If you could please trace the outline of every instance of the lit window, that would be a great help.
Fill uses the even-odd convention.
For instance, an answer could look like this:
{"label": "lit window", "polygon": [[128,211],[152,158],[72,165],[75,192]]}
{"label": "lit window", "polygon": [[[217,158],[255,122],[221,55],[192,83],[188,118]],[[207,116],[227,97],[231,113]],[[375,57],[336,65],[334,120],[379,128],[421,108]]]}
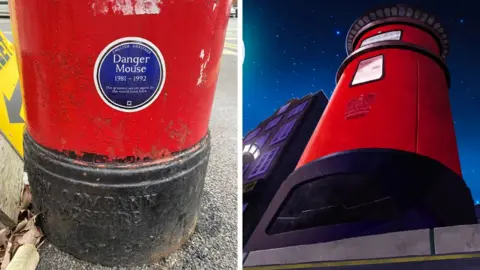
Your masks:
{"label": "lit window", "polygon": [[254,154],[258,149],[256,145],[251,145],[250,149],[248,151],[249,153]]}
{"label": "lit window", "polygon": [[255,144],[248,144],[250,145],[246,145],[244,148],[243,154],[251,154],[254,156],[254,160],[255,159],[259,156],[260,152],[259,146],[258,148]]}

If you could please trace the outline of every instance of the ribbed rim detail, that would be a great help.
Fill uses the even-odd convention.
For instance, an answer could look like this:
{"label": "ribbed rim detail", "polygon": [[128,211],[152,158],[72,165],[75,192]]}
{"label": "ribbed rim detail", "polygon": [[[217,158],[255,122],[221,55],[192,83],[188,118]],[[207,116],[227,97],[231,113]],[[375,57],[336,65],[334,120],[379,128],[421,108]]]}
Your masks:
{"label": "ribbed rim detail", "polygon": [[441,58],[445,60],[449,51],[449,42],[447,33],[441,23],[436,20],[434,16],[420,9],[412,7],[408,5],[398,4],[397,5],[374,9],[357,19],[354,24],[350,28],[346,40],[346,46],[347,54],[349,55],[353,52],[356,41],[359,37],[359,32],[363,32],[368,25],[373,22],[380,22],[385,19],[390,18],[409,18],[409,21],[414,21],[424,28],[429,30],[432,34],[436,36],[441,44]]}

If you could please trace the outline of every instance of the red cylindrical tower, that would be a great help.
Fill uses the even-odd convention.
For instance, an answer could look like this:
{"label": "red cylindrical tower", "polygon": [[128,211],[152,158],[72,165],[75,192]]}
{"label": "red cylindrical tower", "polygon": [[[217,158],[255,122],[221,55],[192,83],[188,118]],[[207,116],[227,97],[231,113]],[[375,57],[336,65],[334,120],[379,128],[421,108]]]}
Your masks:
{"label": "red cylindrical tower", "polygon": [[248,243],[248,249],[276,248],[295,243],[307,244],[313,241],[329,241],[375,233],[477,223],[471,194],[462,177],[448,93],[450,76],[444,61],[448,53],[449,43],[443,26],[427,13],[405,5],[396,5],[374,10],[359,18],[352,26],[347,37],[347,51],[349,55],[342,64],[337,75],[337,86],[295,170],[283,183]]}
{"label": "red cylindrical tower", "polygon": [[477,223],[471,194],[462,177],[448,94],[449,82],[449,72],[444,61],[448,53],[449,43],[443,26],[431,15],[418,9],[403,5],[395,5],[373,10],[358,19],[351,27],[346,42],[348,57],[342,64],[337,75],[337,86],[295,170],[282,184],[245,247],[248,251],[332,241],[346,238],[397,231]]}
{"label": "red cylindrical tower", "polygon": [[[347,37],[346,45],[349,56],[342,64],[337,75],[337,85],[329,103],[297,166],[297,170],[313,169],[314,165],[333,159],[338,161],[338,185],[342,185],[340,180],[346,177],[359,179],[355,186],[362,190],[361,183],[380,187],[376,195],[369,194],[363,203],[376,197],[393,198],[396,210],[399,204],[412,206],[419,205],[433,215],[439,226],[474,223],[475,219],[471,195],[462,178],[457,146],[448,93],[450,78],[445,61],[449,48],[449,42],[443,26],[432,15],[417,9],[402,4],[374,10],[359,18],[352,26]],[[370,162],[365,167],[352,168],[363,162]],[[361,204],[361,194],[351,195],[358,198],[356,203]],[[408,179],[398,179],[399,174]]]}
{"label": "red cylindrical tower", "polygon": [[330,154],[348,150],[366,148],[379,148],[392,149],[416,153],[438,161],[458,174],[461,172],[448,94],[449,74],[443,61],[448,53],[448,38],[443,28],[434,18],[419,10],[403,6],[375,10],[360,19],[352,26],[347,38],[347,49],[350,56],[342,65],[338,74],[338,83],[327,110],[319,124],[298,166]]}
{"label": "red cylindrical tower", "polygon": [[62,249],[82,259],[109,265],[154,262],[179,247],[193,231],[197,218],[209,153],[208,126],[219,69],[231,1],[161,1],[155,0],[113,1],[109,0],[71,1],[12,0],[12,18],[18,37],[16,42],[21,70],[27,121],[25,140],[25,162],[32,188],[34,205],[43,213],[42,226],[49,240]]}

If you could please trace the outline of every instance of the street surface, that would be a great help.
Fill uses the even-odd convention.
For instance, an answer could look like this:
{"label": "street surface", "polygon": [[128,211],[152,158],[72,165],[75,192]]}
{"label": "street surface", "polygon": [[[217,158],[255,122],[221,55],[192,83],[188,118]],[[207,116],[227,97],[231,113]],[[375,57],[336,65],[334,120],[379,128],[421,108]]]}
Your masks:
{"label": "street surface", "polygon": [[223,53],[225,55],[229,55],[236,56],[238,55],[238,51],[237,40],[238,39],[237,34],[237,19],[235,18],[231,18],[227,29],[225,45]]}
{"label": "street surface", "polygon": [[13,43],[13,36],[11,27],[10,22],[9,20],[4,18],[0,18],[0,31],[2,31],[7,38]]}
{"label": "street surface", "polygon": [[9,12],[8,7],[8,2],[5,0],[0,0],[0,17],[4,17],[8,16]]}
{"label": "street surface", "polygon": [[[94,265],[78,260],[73,257],[58,250],[46,241],[40,248],[40,261],[37,270],[76,269],[100,270],[121,269],[237,269],[237,144],[237,47],[236,43],[237,19],[230,19],[214,105],[210,125],[212,148],[199,221],[195,232],[191,239],[181,249],[157,264],[133,268],[112,268]],[[9,20],[0,19],[0,29],[9,39],[13,41]]]}

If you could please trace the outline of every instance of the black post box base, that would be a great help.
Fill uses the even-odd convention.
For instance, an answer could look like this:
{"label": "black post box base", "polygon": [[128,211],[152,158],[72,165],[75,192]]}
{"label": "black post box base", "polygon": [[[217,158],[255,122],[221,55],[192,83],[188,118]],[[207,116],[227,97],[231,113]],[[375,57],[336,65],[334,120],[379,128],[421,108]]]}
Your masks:
{"label": "black post box base", "polygon": [[156,262],[179,248],[194,231],[199,212],[201,198],[203,191],[210,149],[210,139],[208,135],[198,144],[188,150],[175,154],[161,162],[150,161],[116,163],[95,162],[99,157],[92,156],[87,160],[52,151],[41,147],[26,133],[24,137],[25,159],[25,169],[28,174],[32,192],[34,210],[40,214],[40,225],[49,241],[63,251],[83,260],[109,266],[147,264]]}

